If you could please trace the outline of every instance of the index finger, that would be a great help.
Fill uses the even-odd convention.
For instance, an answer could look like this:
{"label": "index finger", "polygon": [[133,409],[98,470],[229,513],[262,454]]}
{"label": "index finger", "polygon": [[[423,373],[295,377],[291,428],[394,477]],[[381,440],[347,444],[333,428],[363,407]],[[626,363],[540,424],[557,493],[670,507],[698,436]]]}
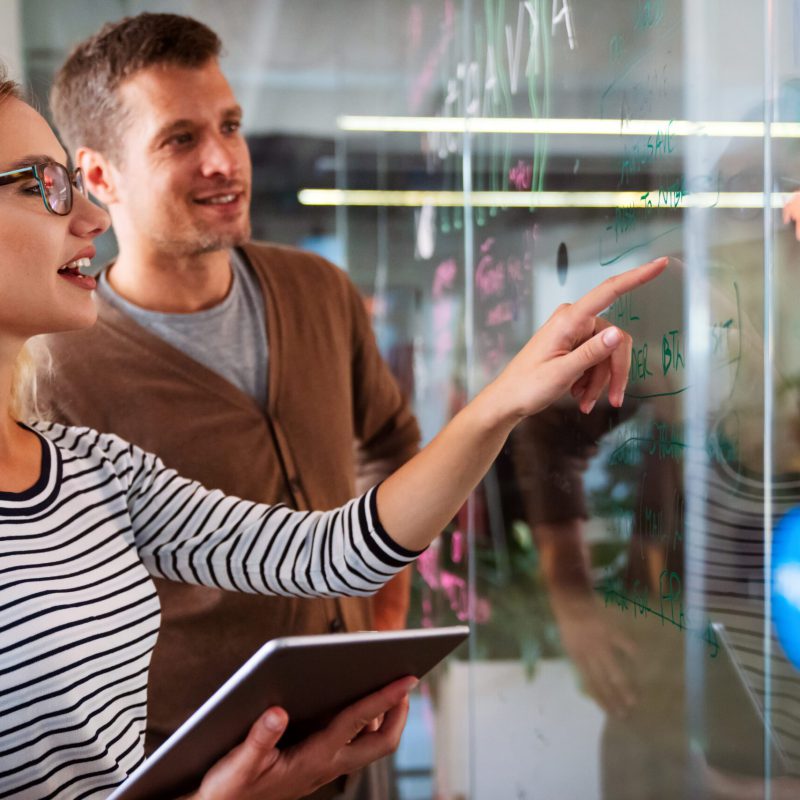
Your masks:
{"label": "index finger", "polygon": [[336,732],[342,741],[350,741],[374,719],[380,715],[387,713],[394,707],[401,703],[406,696],[418,683],[417,679],[409,676],[394,682],[380,690],[357,701],[339,713],[329,724],[328,729]]}
{"label": "index finger", "polygon": [[409,704],[407,698],[399,704],[387,711],[382,727],[377,731],[367,736],[359,737],[338,753],[338,763],[343,773],[349,773],[363,768],[370,763],[393,752],[398,746],[408,716]]}
{"label": "index finger", "polygon": [[668,257],[661,257],[638,267],[609,278],[582,297],[572,305],[571,311],[580,315],[597,316],[623,295],[640,286],[652,280],[662,272],[668,263]]}

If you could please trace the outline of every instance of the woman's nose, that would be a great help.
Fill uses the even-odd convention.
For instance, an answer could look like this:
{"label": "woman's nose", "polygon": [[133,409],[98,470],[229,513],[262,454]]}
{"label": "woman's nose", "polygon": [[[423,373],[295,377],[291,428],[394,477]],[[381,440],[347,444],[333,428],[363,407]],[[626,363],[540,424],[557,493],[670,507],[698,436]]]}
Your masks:
{"label": "woman's nose", "polygon": [[75,192],[73,208],[71,213],[70,226],[74,234],[83,238],[94,238],[100,235],[110,227],[110,218],[105,210],[80,193]]}

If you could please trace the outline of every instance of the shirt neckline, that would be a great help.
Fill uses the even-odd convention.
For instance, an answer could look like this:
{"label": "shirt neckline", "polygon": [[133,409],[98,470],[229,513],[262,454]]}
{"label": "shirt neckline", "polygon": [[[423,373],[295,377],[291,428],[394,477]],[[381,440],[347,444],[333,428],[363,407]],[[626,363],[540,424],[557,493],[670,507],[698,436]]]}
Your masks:
{"label": "shirt neckline", "polygon": [[227,313],[236,300],[241,290],[241,280],[238,274],[241,264],[234,249],[228,253],[231,272],[231,285],[227,294],[220,302],[208,308],[191,312],[168,312],[156,311],[139,306],[123,297],[112,287],[108,278],[108,269],[111,263],[98,274],[98,293],[111,304],[115,306],[132,318],[143,320],[151,324],[167,324],[176,328],[196,325],[198,321],[214,319]]}
{"label": "shirt neckline", "polygon": [[0,515],[9,516],[28,515],[36,513],[42,510],[52,502],[56,495],[61,482],[62,464],[59,450],[49,439],[30,426],[20,422],[20,427],[31,432],[38,438],[41,449],[41,463],[39,477],[31,487],[21,492],[0,492]]}

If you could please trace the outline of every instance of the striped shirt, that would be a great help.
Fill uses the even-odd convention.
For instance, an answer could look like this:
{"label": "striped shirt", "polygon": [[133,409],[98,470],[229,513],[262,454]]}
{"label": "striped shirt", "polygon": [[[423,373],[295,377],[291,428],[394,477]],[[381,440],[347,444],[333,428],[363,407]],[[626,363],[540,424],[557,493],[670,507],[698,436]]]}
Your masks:
{"label": "striped shirt", "polygon": [[[800,776],[800,673],[787,659],[770,620],[765,617],[765,557],[764,526],[765,498],[763,477],[735,470],[723,462],[706,470],[701,501],[705,506],[704,537],[689,536],[686,554],[686,578],[702,584],[707,616],[725,626],[732,649],[748,685],[765,709],[769,693],[771,704],[770,727],[783,752],[787,773]],[[800,503],[800,479],[791,474],[776,477],[772,489],[772,506],[774,523]],[[765,625],[768,629],[769,658],[765,650]]]}
{"label": "striped shirt", "polygon": [[147,670],[159,627],[160,611],[151,576],[246,592],[307,597],[372,594],[417,555],[395,544],[383,529],[377,515],[375,490],[331,512],[307,512],[253,503],[206,489],[166,468],[158,458],[116,437],[84,428],[37,423],[32,427],[42,442],[41,478],[23,493],[0,493],[0,610],[0,798],[102,798],[144,760]]}

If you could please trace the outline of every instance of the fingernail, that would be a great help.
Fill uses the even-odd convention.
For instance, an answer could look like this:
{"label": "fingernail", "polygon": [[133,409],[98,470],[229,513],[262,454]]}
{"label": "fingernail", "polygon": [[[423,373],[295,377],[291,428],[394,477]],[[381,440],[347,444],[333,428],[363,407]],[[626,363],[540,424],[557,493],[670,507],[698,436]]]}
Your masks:
{"label": "fingernail", "polygon": [[585,408],[584,413],[588,415],[593,409],[595,407],[596,401],[593,401]]}
{"label": "fingernail", "polygon": [[268,712],[263,719],[264,726],[271,731],[280,731],[284,727],[281,715],[275,712]]}
{"label": "fingernail", "polygon": [[605,345],[611,347],[617,345],[621,339],[621,333],[619,329],[615,327],[607,328],[603,333],[602,338]]}
{"label": "fingernail", "polygon": [[414,678],[410,683],[409,683],[407,691],[412,692],[419,684],[419,679]]}

